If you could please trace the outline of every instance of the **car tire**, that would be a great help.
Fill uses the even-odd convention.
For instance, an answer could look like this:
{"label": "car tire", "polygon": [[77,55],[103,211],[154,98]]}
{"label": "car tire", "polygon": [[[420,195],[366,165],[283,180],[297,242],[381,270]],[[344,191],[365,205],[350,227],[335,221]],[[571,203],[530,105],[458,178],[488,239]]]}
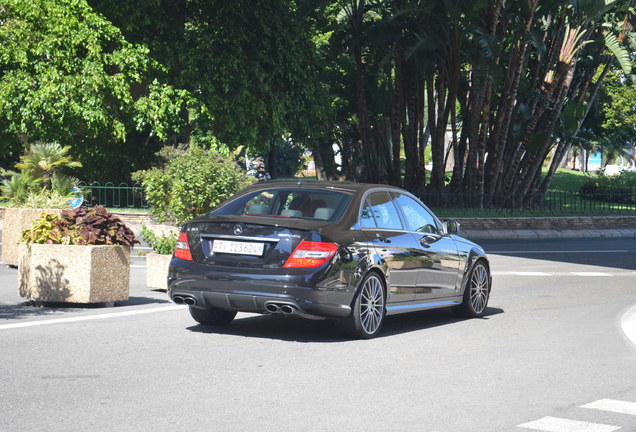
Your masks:
{"label": "car tire", "polygon": [[201,324],[206,325],[220,326],[229,324],[235,317],[238,311],[231,311],[218,308],[200,308],[189,306],[189,310],[191,315],[194,320]]}
{"label": "car tire", "polygon": [[380,331],[385,318],[386,310],[385,306],[386,298],[384,284],[380,276],[376,272],[371,272],[363,280],[353,303],[352,311],[348,318],[339,321],[339,325],[347,334],[356,338],[366,339],[370,339],[378,335]]}
{"label": "car tire", "polygon": [[484,315],[488,303],[491,286],[490,285],[491,281],[490,274],[488,267],[484,261],[480,260],[474,266],[470,273],[465,289],[462,303],[459,307],[455,309],[459,315],[470,318],[476,318]]}

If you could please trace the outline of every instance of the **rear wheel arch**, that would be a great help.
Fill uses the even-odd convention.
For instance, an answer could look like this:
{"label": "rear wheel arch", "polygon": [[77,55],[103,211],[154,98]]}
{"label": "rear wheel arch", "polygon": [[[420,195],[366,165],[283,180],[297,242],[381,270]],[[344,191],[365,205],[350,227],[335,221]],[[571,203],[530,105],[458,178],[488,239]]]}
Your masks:
{"label": "rear wheel arch", "polygon": [[385,299],[386,300],[388,293],[388,283],[387,276],[380,267],[375,266],[368,269],[368,270],[360,279],[357,286],[352,300],[351,307],[355,301],[355,298],[359,293],[363,287],[364,282],[369,274],[375,274],[378,276],[382,283]]}
{"label": "rear wheel arch", "polygon": [[377,269],[372,269],[363,276],[355,293],[351,305],[351,311],[348,317],[344,319],[336,321],[336,325],[347,334],[356,338],[369,339],[377,336],[380,331],[386,315],[386,298],[387,288],[386,281],[382,272]]}

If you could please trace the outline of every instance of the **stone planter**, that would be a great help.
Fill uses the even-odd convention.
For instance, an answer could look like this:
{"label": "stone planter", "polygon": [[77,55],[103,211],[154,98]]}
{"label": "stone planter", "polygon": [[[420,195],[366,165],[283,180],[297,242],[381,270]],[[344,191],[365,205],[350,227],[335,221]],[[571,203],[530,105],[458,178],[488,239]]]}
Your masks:
{"label": "stone planter", "polygon": [[158,289],[167,290],[167,280],[169,264],[172,258],[172,255],[167,255],[152,253],[146,254],[146,283],[148,287]]}
{"label": "stone planter", "polygon": [[19,258],[18,273],[19,295],[25,298],[40,302],[85,303],[109,303],[128,300],[130,280],[130,247],[101,245],[97,246],[61,245],[32,244],[28,245],[21,243],[19,247]]}
{"label": "stone planter", "polygon": [[63,211],[59,209],[27,208],[4,208],[2,232],[2,261],[6,264],[13,266],[17,266],[19,262],[18,241],[21,239],[23,231],[29,229],[32,225],[33,221],[39,217],[44,212],[59,214]]}

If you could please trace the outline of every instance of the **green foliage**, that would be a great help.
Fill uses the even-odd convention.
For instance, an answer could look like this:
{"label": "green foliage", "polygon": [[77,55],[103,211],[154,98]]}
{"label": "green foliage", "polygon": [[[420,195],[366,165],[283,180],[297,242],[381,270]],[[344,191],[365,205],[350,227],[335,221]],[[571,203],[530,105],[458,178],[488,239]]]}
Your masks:
{"label": "green foliage", "polygon": [[[30,191],[24,200],[19,203],[19,207],[36,208],[47,208],[64,209],[69,207],[69,193],[56,190],[39,190],[37,191]],[[12,201],[13,205],[15,205],[15,201]]]}
{"label": "green foliage", "polygon": [[20,158],[20,162],[15,166],[23,173],[27,173],[37,178],[42,179],[43,188],[50,190],[52,186],[52,177],[58,168],[73,168],[82,167],[81,163],[72,159],[68,154],[71,147],[69,146],[62,147],[59,143],[39,141],[31,145],[27,153]]}
{"label": "green foliage", "polygon": [[40,187],[41,179],[37,179],[26,173],[15,173],[10,177],[3,180],[0,189],[3,200],[9,200],[11,204],[18,205],[26,200],[31,191],[35,190]]}
{"label": "green foliage", "polygon": [[73,160],[68,154],[70,147],[63,147],[57,143],[38,142],[30,146],[29,150],[20,158],[20,162],[15,167],[20,169],[20,173],[13,173],[10,178],[3,180],[1,190],[3,199],[9,201],[10,205],[24,207],[67,208],[70,195],[70,190],[78,184],[78,180],[64,175],[57,171],[61,169],[82,167],[81,163]]}
{"label": "green foliage", "polygon": [[[127,166],[136,164],[127,154],[150,155],[156,151],[156,139],[166,140],[186,124],[187,119],[178,114],[186,109],[196,112],[195,104],[187,91],[178,89],[159,81],[165,73],[164,67],[153,59],[146,45],[129,43],[117,27],[92,9],[85,0],[5,0],[0,9],[0,129],[5,133],[31,140],[35,139],[54,140],[73,146],[72,153],[88,164],[86,172],[93,176],[103,173],[127,171]],[[106,163],[120,164],[115,171],[109,170]]]}
{"label": "green foliage", "polygon": [[50,244],[91,245],[124,245],[132,247],[138,242],[135,238],[134,233],[118,218],[101,206],[97,206],[90,210],[86,207],[80,207],[76,209],[64,211],[59,215],[44,213],[39,218],[35,220],[30,229],[24,231],[21,241],[27,243]]}
{"label": "green foliage", "polygon": [[[272,147],[274,157],[273,161],[269,161],[274,165],[274,167],[268,166],[266,170],[272,174],[273,169],[275,166],[275,171],[276,177],[293,177],[302,167],[305,162],[303,158],[304,148],[290,140],[280,140],[273,144]],[[264,160],[268,160],[268,153],[258,153],[257,156]]]}
{"label": "green foliage", "polygon": [[610,202],[636,204],[636,172],[623,170],[616,176],[599,175],[581,187],[580,192],[581,196],[585,198],[594,199]]}
{"label": "green foliage", "polygon": [[50,213],[42,213],[32,224],[30,229],[24,231],[20,241],[29,244],[33,243],[38,244],[72,244],[72,235],[67,228],[63,226],[59,215]]}
{"label": "green foliage", "polygon": [[165,166],[137,172],[132,176],[136,180],[141,181],[146,189],[146,197],[151,207],[150,213],[161,222],[168,221],[180,224],[188,220],[206,213],[240,189],[255,181],[245,174],[232,159],[222,156],[218,152],[194,147],[184,150],[166,147],[159,154],[165,161]]}
{"label": "green foliage", "polygon": [[177,233],[171,231],[166,234],[158,235],[143,224],[140,233],[141,235],[155,253],[165,255],[171,255],[174,251],[178,237]]}
{"label": "green foliage", "polygon": [[256,149],[267,149],[267,144],[290,131],[296,139],[307,138],[315,126],[311,121],[311,114],[318,110],[317,95],[319,88],[316,71],[319,67],[307,28],[307,19],[298,9],[297,3],[284,0],[240,0],[229,2],[222,0],[198,2],[189,15],[186,36],[190,42],[187,46],[186,68],[183,72],[184,83],[192,90],[200,89],[200,99],[210,111],[209,125],[215,136],[234,146],[240,143]]}

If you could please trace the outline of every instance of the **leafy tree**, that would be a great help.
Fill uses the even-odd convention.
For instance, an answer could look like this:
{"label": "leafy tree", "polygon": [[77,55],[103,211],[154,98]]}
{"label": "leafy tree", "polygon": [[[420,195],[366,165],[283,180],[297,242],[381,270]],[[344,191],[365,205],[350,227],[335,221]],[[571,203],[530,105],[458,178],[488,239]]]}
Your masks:
{"label": "leafy tree", "polygon": [[155,78],[162,72],[162,66],[151,58],[147,46],[132,44],[126,40],[118,29],[91,8],[84,0],[36,0],[29,2],[18,0],[5,0],[0,11],[0,122],[5,132],[21,138],[22,143],[38,139],[72,145],[72,153],[97,172],[106,165],[125,161],[124,167],[131,162],[123,155],[133,149],[128,137],[138,133],[144,135],[138,139],[147,142],[154,136],[163,141],[172,130],[177,130],[184,125],[178,114],[191,101],[189,93],[163,84]]}
{"label": "leafy tree", "polygon": [[[427,190],[438,195],[447,191],[486,195],[479,205],[533,205],[534,197],[545,193],[556,168],[572,144],[609,70],[616,64],[629,71],[629,54],[624,45],[631,37],[628,20],[633,10],[628,0],[592,1],[465,1],[423,2],[408,0],[377,2],[342,0],[330,4],[340,9],[324,8],[325,17],[334,17],[328,43],[339,48],[340,55],[324,57],[337,65],[343,84],[354,91],[355,106],[343,120],[358,132],[340,144],[350,160],[358,164],[342,167],[349,178],[398,183],[421,194],[425,186],[424,165],[429,137],[433,168]],[[541,178],[541,167],[550,154],[554,155],[547,177]],[[514,202],[500,201],[498,195],[513,195],[520,198]],[[453,176],[448,187],[444,172],[453,166]],[[402,155],[406,158],[403,178],[400,163]]]}
{"label": "leafy tree", "polygon": [[[313,122],[309,120],[320,108],[316,102],[318,91],[315,50],[305,31],[306,18],[294,2],[283,0],[242,0],[231,2],[215,0],[134,0],[123,2],[112,0],[90,0],[90,4],[121,28],[127,39],[148,46],[152,55],[165,66],[165,80],[176,88],[187,89],[205,109],[204,115],[194,121],[187,111],[181,111],[182,118],[187,119],[191,127],[187,132],[195,134],[198,140],[211,134],[233,148],[243,145],[252,152],[263,152],[269,150],[271,143],[280,141],[281,136],[291,134],[295,141],[307,142],[313,134]],[[177,138],[178,142],[188,143],[191,139],[185,134]]]}

